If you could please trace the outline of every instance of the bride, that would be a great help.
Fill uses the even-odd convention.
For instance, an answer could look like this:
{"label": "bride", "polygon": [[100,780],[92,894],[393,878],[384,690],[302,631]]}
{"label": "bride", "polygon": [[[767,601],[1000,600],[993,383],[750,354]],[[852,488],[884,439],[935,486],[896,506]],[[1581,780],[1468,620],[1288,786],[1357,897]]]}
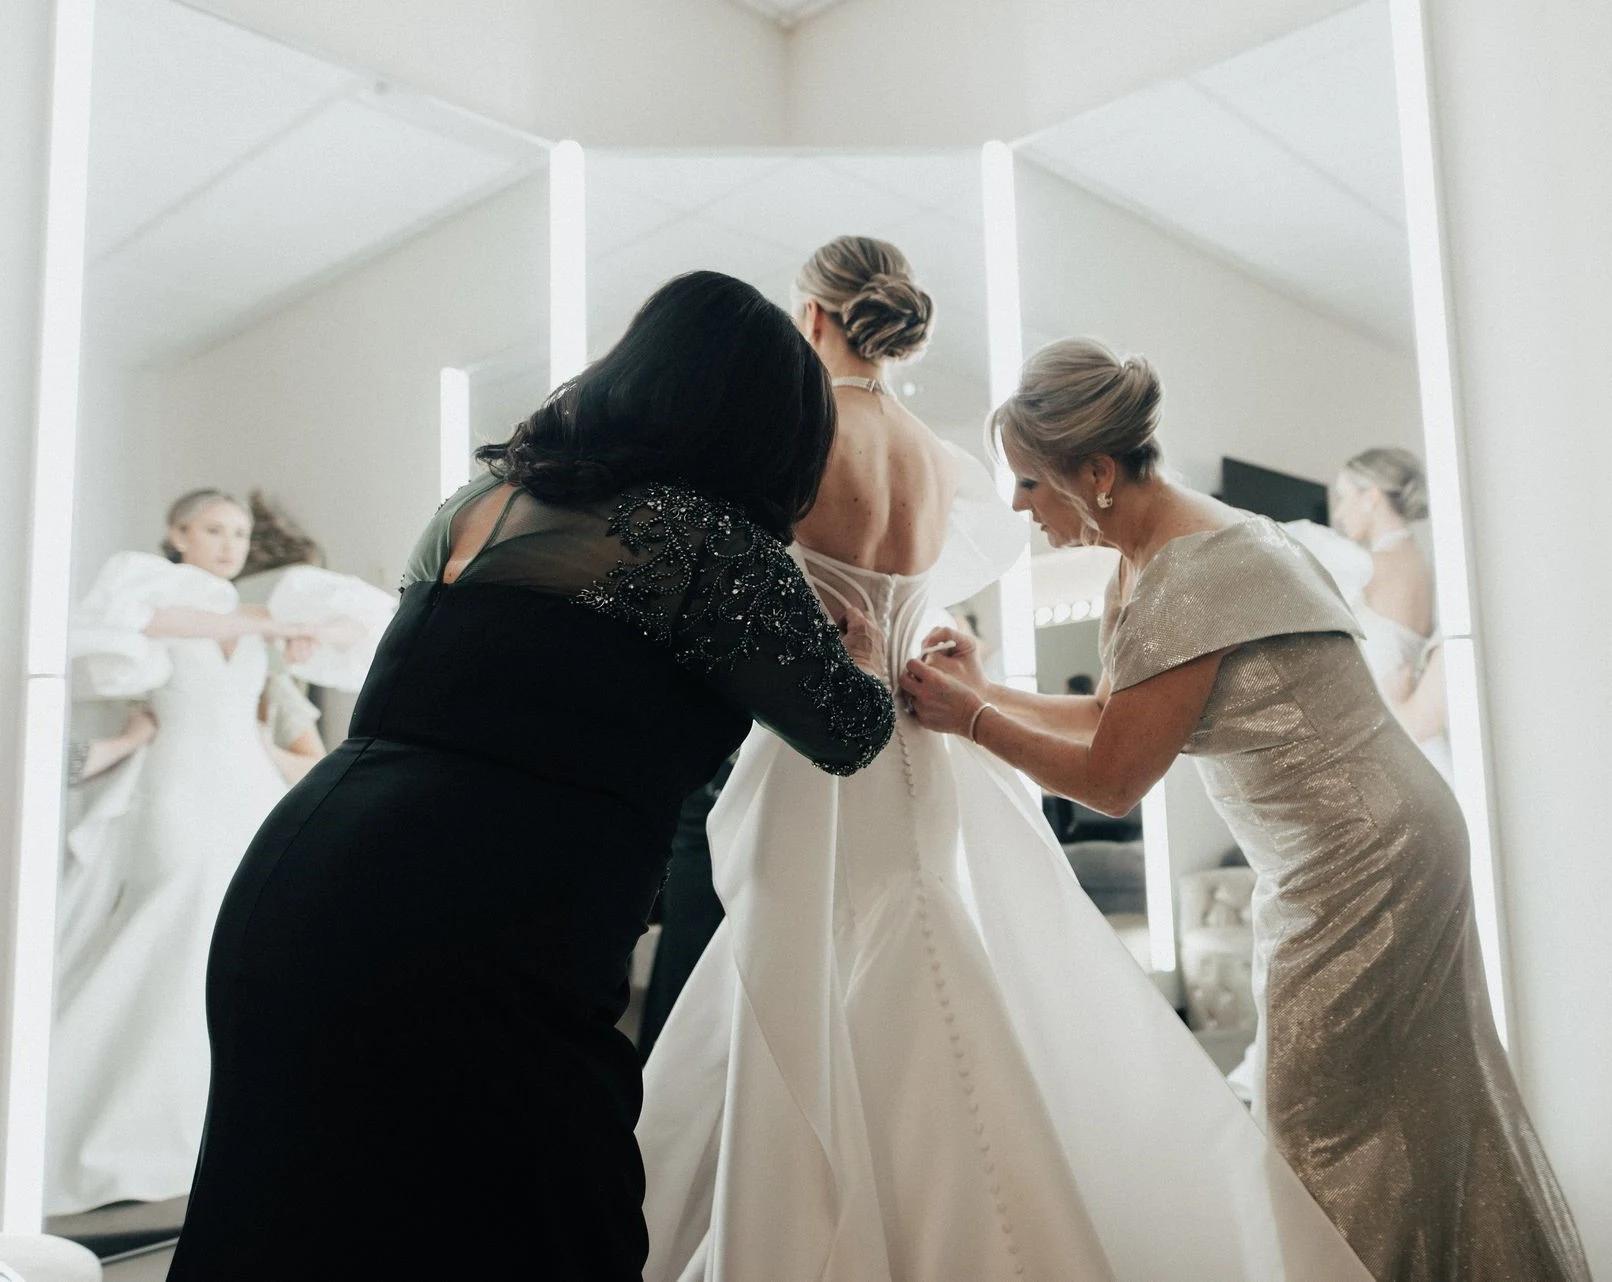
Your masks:
{"label": "bride", "polygon": [[270,661],[283,656],[290,674],[328,687],[357,688],[394,606],[389,594],[347,576],[304,565],[288,570],[265,605],[243,605],[233,581],[245,566],[253,527],[250,511],[228,494],[206,488],[183,495],[169,510],[163,556],[128,550],[110,558],[73,616],[70,640],[80,692],[89,699],[149,701],[159,728],[121,766],[68,835],[57,922],[57,977],[48,1097],[46,1211],[53,1215],[72,1214],[122,1200],[155,1201],[181,1196],[190,1186],[201,1138],[210,1072],[202,987],[214,920],[242,849],[294,777],[306,770],[320,748],[282,751],[262,719],[280,707]]}
{"label": "bride", "polygon": [[[890,745],[862,775],[836,780],[801,766],[770,732],[753,731],[709,822],[714,881],[729,914],[692,975],[647,1064],[639,1136],[647,1177],[648,1282],[821,1279],[825,1282],[1012,1278],[1307,1282],[1366,1278],[1364,1270],[1082,892],[1018,777],[964,740],[927,733],[902,714]],[[884,367],[924,345],[934,309],[894,245],[846,236],[821,248],[798,274],[796,320],[836,380],[841,428],[816,507],[798,529],[797,556],[832,613],[854,604],[884,629],[887,676],[913,657],[933,610],[964,599],[996,579],[1023,552],[1026,530],[999,500],[983,466],[941,442],[891,395]]]}

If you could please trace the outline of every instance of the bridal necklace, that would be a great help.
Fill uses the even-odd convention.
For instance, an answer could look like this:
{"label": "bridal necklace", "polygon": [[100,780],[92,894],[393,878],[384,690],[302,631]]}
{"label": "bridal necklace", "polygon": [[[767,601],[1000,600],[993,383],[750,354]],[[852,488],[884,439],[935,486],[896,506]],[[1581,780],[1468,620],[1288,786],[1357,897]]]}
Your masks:
{"label": "bridal necklace", "polygon": [[893,395],[892,389],[880,379],[849,376],[840,376],[832,378],[832,386],[836,388],[843,387],[852,387],[871,392],[877,395]]}
{"label": "bridal necklace", "polygon": [[1400,527],[1373,539],[1369,545],[1369,551],[1373,553],[1385,552],[1394,548],[1411,539],[1412,535],[1408,528]]}

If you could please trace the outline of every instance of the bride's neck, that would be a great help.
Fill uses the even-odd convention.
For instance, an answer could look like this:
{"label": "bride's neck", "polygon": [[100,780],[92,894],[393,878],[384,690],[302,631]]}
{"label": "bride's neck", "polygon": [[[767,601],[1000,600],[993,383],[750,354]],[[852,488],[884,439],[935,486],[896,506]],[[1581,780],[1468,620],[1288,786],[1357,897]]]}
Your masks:
{"label": "bride's neck", "polygon": [[885,382],[886,363],[881,361],[869,361],[843,348],[836,350],[827,350],[819,353],[831,377],[837,378],[846,377],[872,379]]}

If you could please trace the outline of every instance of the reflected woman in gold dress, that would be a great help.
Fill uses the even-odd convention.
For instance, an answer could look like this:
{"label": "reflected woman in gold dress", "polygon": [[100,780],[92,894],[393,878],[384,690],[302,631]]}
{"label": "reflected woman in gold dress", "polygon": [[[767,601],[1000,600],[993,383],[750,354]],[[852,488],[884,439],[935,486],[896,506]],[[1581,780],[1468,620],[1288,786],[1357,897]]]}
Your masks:
{"label": "reflected woman in gold dress", "polygon": [[988,683],[969,640],[940,629],[924,645],[955,641],[955,649],[909,665],[901,685],[926,727],[967,735],[1053,792],[1116,815],[1131,808],[1182,752],[1195,756],[1211,797],[1255,869],[1255,987],[1262,1010],[1258,1113],[1280,1150],[1379,1282],[1586,1282],[1587,1266],[1569,1210],[1529,1121],[1492,1021],[1473,921],[1466,829],[1452,793],[1384,704],[1360,651],[1357,624],[1328,575],[1280,527],[1169,482],[1158,472],[1161,387],[1147,363],[1081,339],[1047,346],[1026,364],[1018,391],[994,413],[993,428],[1018,479],[1016,502],[1058,543],[1114,546],[1122,555],[1102,624],[1105,675],[1095,697],[1033,695]]}

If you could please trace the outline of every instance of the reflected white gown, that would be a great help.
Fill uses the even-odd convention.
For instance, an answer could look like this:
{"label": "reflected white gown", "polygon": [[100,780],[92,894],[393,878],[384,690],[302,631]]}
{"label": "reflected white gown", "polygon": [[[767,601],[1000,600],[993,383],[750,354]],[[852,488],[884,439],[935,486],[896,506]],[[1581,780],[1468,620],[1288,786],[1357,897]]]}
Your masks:
{"label": "reflected white gown", "polygon": [[[678,1000],[645,1070],[646,1100],[638,1132],[647,1172],[648,1282],[857,1282],[1018,1279],[1228,1282],[1329,1282],[1368,1275],[1084,894],[1019,777],[965,740],[931,734],[900,713],[894,739],[874,765],[847,780],[823,775],[761,728],[753,732],[709,822],[714,879],[729,914]],[[958,455],[964,475],[942,561],[926,575],[878,575],[805,551],[801,560],[823,596],[857,603],[886,629],[890,670],[916,652],[931,604],[957,602],[999,576],[1023,549],[1025,528],[998,502],[984,468]]]}
{"label": "reflected white gown", "polygon": [[[1362,628],[1361,648],[1368,667],[1381,690],[1407,668],[1420,675],[1438,638],[1425,637],[1398,621],[1376,612],[1367,601],[1365,590],[1375,571],[1371,552],[1331,528],[1308,521],[1285,522],[1285,528],[1317,558],[1332,577]],[[1453,783],[1453,763],[1448,734],[1441,732],[1418,742],[1418,746],[1447,782]]]}
{"label": "reflected white gown", "polygon": [[[47,1119],[46,1214],[69,1214],[120,1200],[162,1200],[187,1193],[194,1172],[209,1085],[210,1061],[204,1011],[205,968],[214,922],[235,866],[264,818],[287,789],[259,734],[258,704],[268,673],[268,645],[256,635],[240,639],[229,656],[211,639],[154,640],[142,634],[155,608],[182,607],[226,613],[237,607],[235,588],[215,575],[144,553],[122,553],[110,560],[74,617],[71,639],[77,676],[92,698],[144,698],[159,721],[154,741],[114,771],[85,818],[70,832],[59,897],[56,986]],[[339,686],[360,684],[393,601],[390,595],[352,578],[298,566],[268,606],[277,618],[303,622],[346,615],[365,623],[369,639],[342,652],[324,646],[293,673]]]}

